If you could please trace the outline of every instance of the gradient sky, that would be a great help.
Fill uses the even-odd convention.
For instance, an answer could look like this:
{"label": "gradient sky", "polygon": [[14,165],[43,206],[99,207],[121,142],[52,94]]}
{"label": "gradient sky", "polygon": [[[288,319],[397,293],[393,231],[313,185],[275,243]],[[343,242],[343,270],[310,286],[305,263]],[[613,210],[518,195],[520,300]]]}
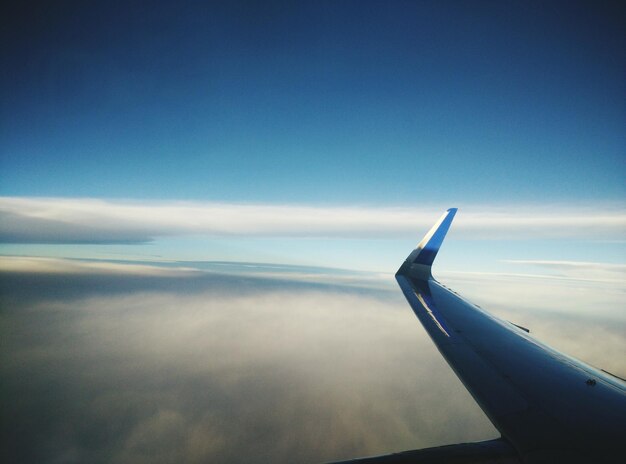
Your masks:
{"label": "gradient sky", "polygon": [[2,20],[1,123],[2,195],[178,199],[271,202],[389,204],[412,205],[417,202],[622,201],[624,196],[625,64],[624,8],[607,2],[435,1],[409,2],[194,2],[59,2],[22,3],[6,8]]}

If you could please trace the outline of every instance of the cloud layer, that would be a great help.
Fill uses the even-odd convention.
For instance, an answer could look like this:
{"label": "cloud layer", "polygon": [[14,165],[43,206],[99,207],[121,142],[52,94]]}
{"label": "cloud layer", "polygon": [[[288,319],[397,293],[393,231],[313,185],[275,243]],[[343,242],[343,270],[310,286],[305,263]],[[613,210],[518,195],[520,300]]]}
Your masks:
{"label": "cloud layer", "polygon": [[[312,463],[456,441],[489,438],[496,433],[436,351],[397,292],[364,293],[345,288],[236,276],[205,274],[203,279],[158,276],[135,268],[135,280],[123,273],[104,280],[100,268],[80,274],[13,272],[2,276],[2,347],[0,372],[5,418],[1,427],[3,462],[187,462]],[[19,298],[19,291],[32,294],[30,299]],[[40,286],[43,277],[49,278],[49,286]]]}
{"label": "cloud layer", "polygon": [[[311,281],[310,268],[286,278],[281,267],[265,269],[256,276],[192,271],[185,266],[163,269],[156,266],[57,260],[6,259],[0,270],[0,326],[3,348],[0,353],[0,385],[3,395],[2,449],[2,462],[251,462],[315,462],[496,437],[496,432],[440,356],[395,286],[364,291],[360,288]],[[624,346],[623,289],[614,283],[506,276],[498,280],[480,275],[449,275],[445,281],[494,313],[531,328],[543,341],[624,376]],[[582,311],[594,300],[604,308],[600,311]],[[566,308],[560,312],[550,311],[551,304]]]}
{"label": "cloud layer", "polygon": [[[160,237],[189,235],[226,236],[341,237],[414,238],[415,232],[429,228],[442,211],[431,207],[404,208],[396,207],[323,207],[290,205],[238,204],[191,202],[158,202],[112,201],[92,199],[36,198],[5,197],[0,199],[0,241],[14,243],[141,243]],[[581,238],[623,240],[626,234],[626,212],[622,207],[609,206],[579,207],[554,205],[537,207],[528,206],[502,207],[466,206],[455,223],[455,233],[467,238]]]}

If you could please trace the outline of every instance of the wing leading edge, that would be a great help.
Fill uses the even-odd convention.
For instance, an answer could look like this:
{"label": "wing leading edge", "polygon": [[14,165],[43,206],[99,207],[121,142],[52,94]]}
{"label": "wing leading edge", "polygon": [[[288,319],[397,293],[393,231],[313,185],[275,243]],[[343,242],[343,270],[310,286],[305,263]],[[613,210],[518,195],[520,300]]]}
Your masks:
{"label": "wing leading edge", "polygon": [[[449,462],[470,463],[513,462],[536,463],[567,462],[622,462],[626,454],[626,383],[618,379],[555,350],[532,338],[526,330],[492,315],[472,304],[434,279],[431,270],[433,262],[457,211],[454,207],[447,211],[406,259],[396,274],[396,280],[412,309],[447,362],[503,437],[487,442],[494,445],[480,448],[479,444],[464,444],[420,450],[345,462],[376,464],[403,462],[428,463]],[[470,447],[474,454],[466,459],[457,454]],[[437,450],[429,457],[422,452]],[[494,450],[502,454],[494,457]]]}

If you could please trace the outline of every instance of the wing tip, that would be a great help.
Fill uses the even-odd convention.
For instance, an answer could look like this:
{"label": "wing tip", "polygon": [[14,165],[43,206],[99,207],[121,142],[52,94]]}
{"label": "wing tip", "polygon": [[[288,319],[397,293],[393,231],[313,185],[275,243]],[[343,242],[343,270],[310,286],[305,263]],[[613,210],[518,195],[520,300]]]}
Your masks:
{"label": "wing tip", "polygon": [[411,270],[417,271],[418,276],[427,279],[432,277],[430,269],[457,212],[458,208],[454,207],[448,209],[438,220],[408,257],[398,271],[398,274],[404,274]]}

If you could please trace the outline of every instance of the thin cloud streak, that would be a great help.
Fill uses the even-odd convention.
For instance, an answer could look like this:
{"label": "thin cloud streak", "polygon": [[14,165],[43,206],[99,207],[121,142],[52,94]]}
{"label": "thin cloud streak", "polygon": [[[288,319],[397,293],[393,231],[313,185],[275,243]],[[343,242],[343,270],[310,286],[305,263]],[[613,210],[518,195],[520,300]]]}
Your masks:
{"label": "thin cloud streak", "polygon": [[83,275],[88,274],[104,275],[109,274],[180,277],[184,277],[199,274],[200,270],[188,267],[167,267],[142,264],[123,263],[89,260],[76,260],[40,257],[0,256],[0,272],[55,274]]}
{"label": "thin cloud streak", "polygon": [[622,264],[595,262],[563,261],[539,260],[506,260],[508,263],[533,266],[555,272],[557,277],[575,279],[623,283],[626,282],[626,265]]}
{"label": "thin cloud streak", "polygon": [[[14,256],[0,256],[0,275],[17,274],[63,274],[69,276],[91,276],[95,277],[117,276],[140,277],[205,278],[213,274],[228,275],[275,280],[380,290],[395,290],[395,281],[393,273],[373,272],[331,268],[316,268],[303,266],[250,263],[198,261],[194,262],[175,261],[128,262],[91,259],[78,259]],[[626,279],[626,265],[609,263],[591,262],[524,260],[505,260],[510,263],[536,266],[554,272],[553,274],[462,271],[442,271],[436,273],[444,280],[469,280],[482,279],[486,284],[490,281],[513,280],[517,282],[525,282],[530,286],[552,281],[564,281],[553,285],[599,285],[606,284],[623,292]]]}
{"label": "thin cloud streak", "polygon": [[[129,279],[159,278],[172,281],[177,280],[186,282],[197,281],[216,280],[216,276],[235,276],[253,279],[262,279],[267,282],[296,282],[309,285],[356,288],[363,290],[395,290],[395,281],[392,274],[331,268],[321,268],[255,263],[228,263],[204,261],[190,262],[165,261],[161,262],[131,262],[82,259],[12,256],[0,256],[0,279],[9,280],[14,276],[40,276],[44,279],[55,276],[64,276],[68,279],[92,280],[122,277]],[[0,285],[0,291],[5,285]]]}
{"label": "thin cloud streak", "polygon": [[[0,201],[0,241],[7,243],[141,243],[164,237],[199,235],[219,237],[232,236],[263,237],[414,238],[416,230],[428,229],[442,209],[422,205],[416,208],[335,206],[329,207],[298,205],[236,204],[208,202],[141,201],[116,201],[90,199],[3,197]],[[455,225],[455,234],[462,238],[514,239],[527,238],[572,238],[614,240],[623,240],[626,233],[626,210],[614,205],[599,205],[592,207],[579,207],[558,205],[537,207],[530,205],[504,208],[480,205],[464,207]]]}

